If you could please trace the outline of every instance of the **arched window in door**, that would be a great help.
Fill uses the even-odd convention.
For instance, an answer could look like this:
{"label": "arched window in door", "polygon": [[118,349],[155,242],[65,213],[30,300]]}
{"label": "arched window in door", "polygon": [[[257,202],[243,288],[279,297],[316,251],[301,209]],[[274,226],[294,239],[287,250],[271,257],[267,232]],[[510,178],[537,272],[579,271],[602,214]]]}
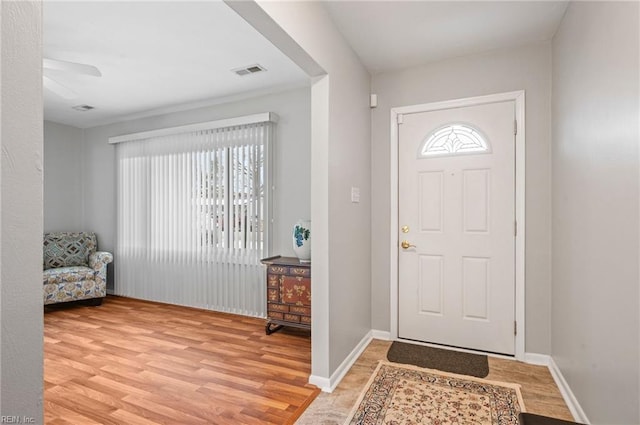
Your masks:
{"label": "arched window in door", "polygon": [[490,153],[491,151],[489,142],[478,129],[462,123],[453,123],[440,127],[433,131],[424,139],[419,152],[419,157],[423,158],[434,156],[446,156],[462,154],[479,153]]}

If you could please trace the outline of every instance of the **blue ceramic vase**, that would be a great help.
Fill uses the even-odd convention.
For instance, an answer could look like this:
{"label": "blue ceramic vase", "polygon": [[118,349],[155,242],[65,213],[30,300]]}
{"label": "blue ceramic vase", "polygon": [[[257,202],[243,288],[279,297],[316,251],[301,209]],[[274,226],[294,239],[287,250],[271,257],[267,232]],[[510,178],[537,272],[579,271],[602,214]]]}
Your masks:
{"label": "blue ceramic vase", "polygon": [[311,239],[310,220],[298,220],[293,228],[293,248],[294,252],[301,262],[311,262]]}

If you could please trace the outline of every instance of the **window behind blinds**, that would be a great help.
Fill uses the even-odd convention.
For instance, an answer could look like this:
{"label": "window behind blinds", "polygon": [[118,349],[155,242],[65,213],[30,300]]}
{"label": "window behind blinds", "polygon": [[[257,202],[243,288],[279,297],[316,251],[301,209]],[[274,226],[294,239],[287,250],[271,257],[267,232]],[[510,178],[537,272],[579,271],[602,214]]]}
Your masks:
{"label": "window behind blinds", "polygon": [[270,121],[152,137],[117,144],[118,202],[115,293],[119,295],[261,317],[265,315],[265,292],[260,261],[267,253],[269,210],[269,157],[275,124]]}

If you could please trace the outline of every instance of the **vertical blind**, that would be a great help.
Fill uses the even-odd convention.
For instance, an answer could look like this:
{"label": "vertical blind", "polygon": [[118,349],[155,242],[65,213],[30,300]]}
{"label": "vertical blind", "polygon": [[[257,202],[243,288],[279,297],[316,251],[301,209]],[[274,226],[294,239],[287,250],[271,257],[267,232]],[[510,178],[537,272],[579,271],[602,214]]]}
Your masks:
{"label": "vertical blind", "polygon": [[117,295],[260,317],[265,315],[266,296],[260,259],[266,255],[269,224],[269,154],[275,126],[270,121],[226,127],[184,132],[129,141],[117,145],[118,202],[115,291]]}

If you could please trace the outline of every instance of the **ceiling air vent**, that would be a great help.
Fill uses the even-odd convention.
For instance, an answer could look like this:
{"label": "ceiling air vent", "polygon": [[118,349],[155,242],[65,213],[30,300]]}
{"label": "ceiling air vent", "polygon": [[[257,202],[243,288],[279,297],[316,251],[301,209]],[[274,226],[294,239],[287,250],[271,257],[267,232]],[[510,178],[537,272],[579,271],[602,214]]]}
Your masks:
{"label": "ceiling air vent", "polygon": [[83,111],[81,112],[88,111],[94,109],[94,107],[89,105],[83,104],[85,105],[77,105],[72,107],[72,109],[79,111]]}
{"label": "ceiling air vent", "polygon": [[266,71],[266,69],[260,65],[259,64],[256,64],[245,67],[231,70],[238,75],[243,76],[253,74]]}

